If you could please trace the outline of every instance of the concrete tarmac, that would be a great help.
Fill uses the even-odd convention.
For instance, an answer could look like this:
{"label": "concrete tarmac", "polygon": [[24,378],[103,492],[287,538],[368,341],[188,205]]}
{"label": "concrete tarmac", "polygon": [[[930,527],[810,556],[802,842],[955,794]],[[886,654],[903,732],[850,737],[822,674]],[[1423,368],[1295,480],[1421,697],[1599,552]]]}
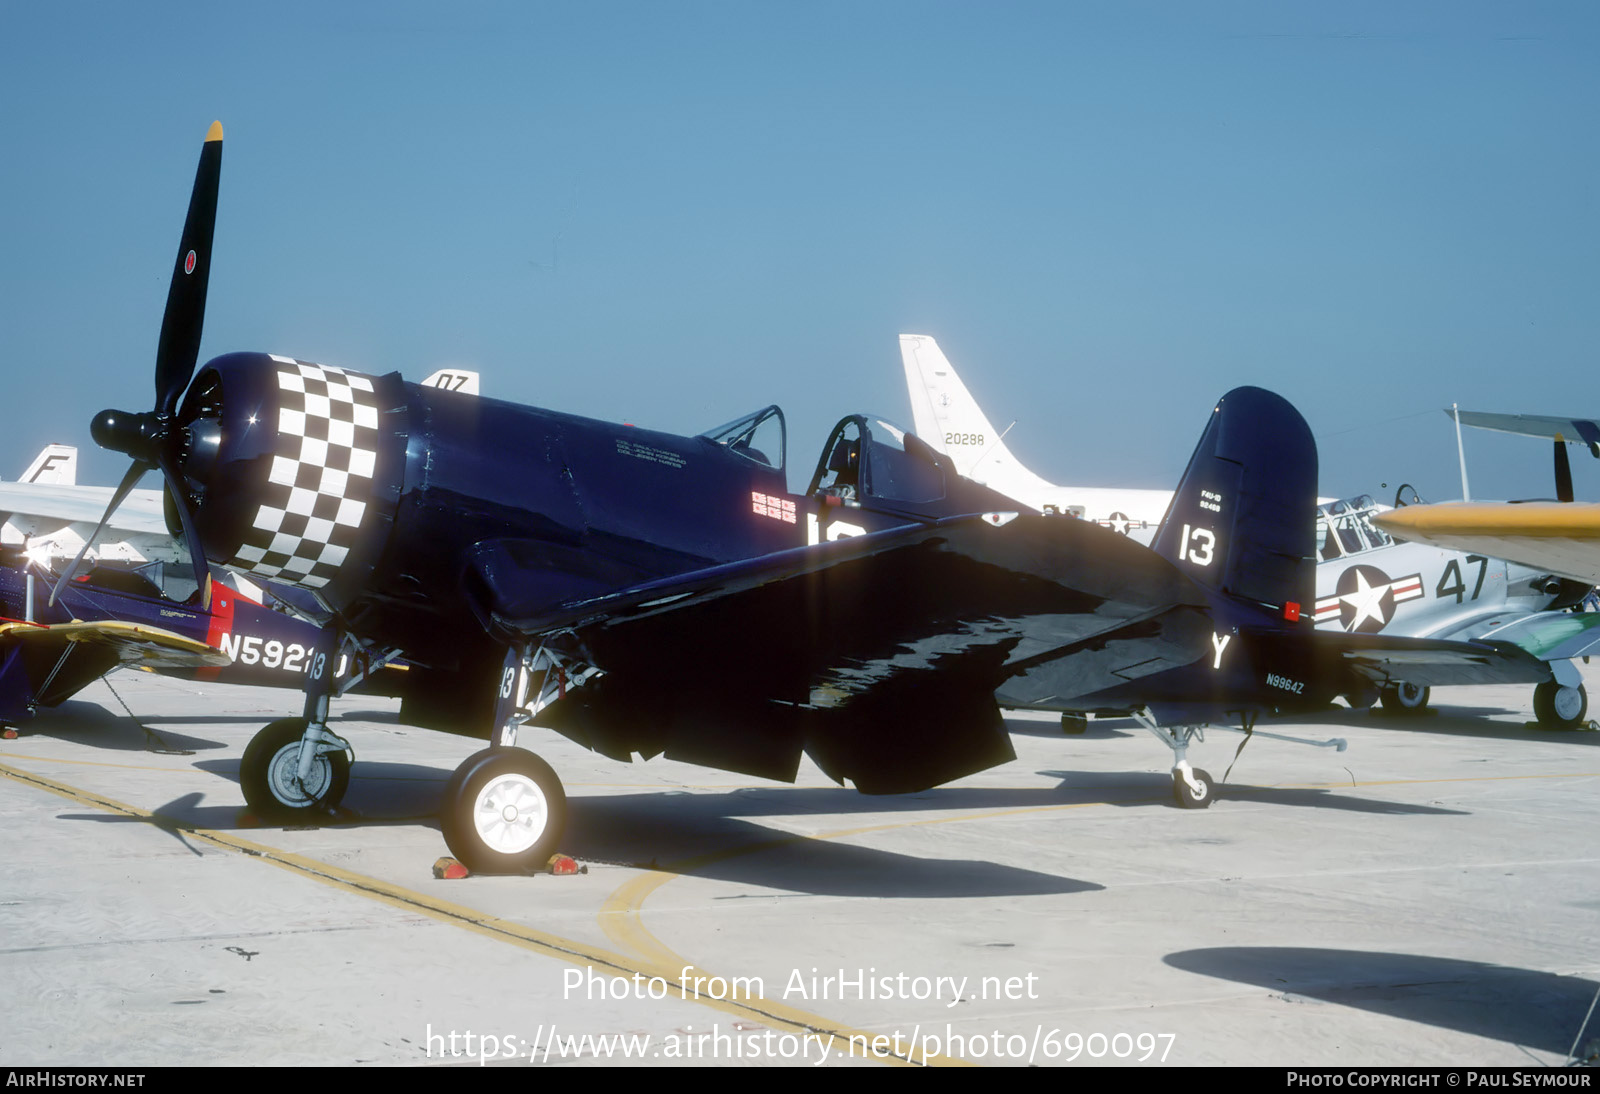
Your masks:
{"label": "concrete tarmac", "polygon": [[[520,744],[544,755],[564,781],[572,808],[564,849],[589,867],[579,876],[432,878],[432,864],[447,852],[434,817],[449,773],[481,743],[398,725],[392,701],[355,696],[335,701],[334,725],[357,753],[343,815],[315,828],[253,827],[236,775],[245,744],[264,723],[298,712],[298,695],[118,673],[0,743],[0,819],[8,836],[0,892],[0,972],[6,985],[0,1065],[379,1064],[1016,1065],[1555,1065],[1600,1036],[1600,1017],[1583,1025],[1600,983],[1600,881],[1593,835],[1600,820],[1600,733],[1532,729],[1529,687],[1436,688],[1432,713],[1416,719],[1345,710],[1261,727],[1317,740],[1347,738],[1347,752],[1252,739],[1208,810],[1179,810],[1170,796],[1170,752],[1130,721],[1092,721],[1085,736],[1063,737],[1053,716],[1012,715],[1016,762],[920,795],[873,799],[836,786],[807,764],[794,787],[659,760],[620,766],[546,731],[524,730]],[[1213,729],[1190,757],[1221,780],[1242,737]]]}

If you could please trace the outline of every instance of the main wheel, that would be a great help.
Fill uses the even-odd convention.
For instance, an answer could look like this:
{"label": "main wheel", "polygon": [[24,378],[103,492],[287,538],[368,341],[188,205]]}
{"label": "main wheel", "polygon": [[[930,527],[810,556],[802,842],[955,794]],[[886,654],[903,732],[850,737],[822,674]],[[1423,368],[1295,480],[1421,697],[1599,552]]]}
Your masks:
{"label": "main wheel", "polygon": [[240,769],[241,788],[248,805],[261,819],[290,824],[326,814],[340,803],[348,787],[350,759],[345,751],[322,752],[315,757],[308,778],[302,782],[298,777],[299,745],[308,723],[303,717],[272,722],[254,736],[245,750]]}
{"label": "main wheel", "polygon": [[1063,734],[1072,735],[1080,735],[1086,733],[1088,720],[1087,714],[1076,712],[1066,712],[1061,715],[1061,726]]}
{"label": "main wheel", "polygon": [[1381,696],[1382,705],[1386,711],[1401,714],[1419,714],[1427,708],[1431,693],[1430,688],[1402,682],[1392,687],[1383,689]]}
{"label": "main wheel", "polygon": [[1552,680],[1536,686],[1533,704],[1537,720],[1548,728],[1570,729],[1582,724],[1587,710],[1586,690],[1582,684],[1575,688],[1563,686]]}
{"label": "main wheel", "polygon": [[566,823],[566,801],[561,783],[548,764],[535,754],[519,748],[489,748],[470,756],[456,771],[447,785],[441,819],[445,840],[452,854],[476,873],[525,873],[542,867],[556,851]]}
{"label": "main wheel", "polygon": [[1214,783],[1211,775],[1203,769],[1191,768],[1189,773],[1199,789],[1191,787],[1179,772],[1173,771],[1173,785],[1174,797],[1180,807],[1192,809],[1203,809],[1209,806],[1214,796]]}

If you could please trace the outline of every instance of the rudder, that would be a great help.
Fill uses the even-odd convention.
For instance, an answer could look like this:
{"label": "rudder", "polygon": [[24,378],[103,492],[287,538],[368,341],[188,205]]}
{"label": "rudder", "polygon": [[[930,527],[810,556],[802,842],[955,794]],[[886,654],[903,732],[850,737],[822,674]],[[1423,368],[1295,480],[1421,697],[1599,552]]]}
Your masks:
{"label": "rudder", "polygon": [[1318,466],[1315,442],[1302,415],[1282,397],[1260,388],[1240,386],[1219,400],[1178,487],[1151,547],[1197,581],[1231,595],[1273,607],[1294,621],[1315,602],[1315,514]]}

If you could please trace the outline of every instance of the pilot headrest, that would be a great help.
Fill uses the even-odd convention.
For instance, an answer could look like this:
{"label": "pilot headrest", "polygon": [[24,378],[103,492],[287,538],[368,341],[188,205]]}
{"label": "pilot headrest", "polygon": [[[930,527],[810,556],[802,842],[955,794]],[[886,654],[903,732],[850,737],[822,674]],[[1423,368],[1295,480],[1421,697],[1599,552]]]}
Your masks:
{"label": "pilot headrest", "polygon": [[828,469],[835,472],[841,472],[855,470],[859,463],[860,441],[841,438],[834,448],[829,458]]}

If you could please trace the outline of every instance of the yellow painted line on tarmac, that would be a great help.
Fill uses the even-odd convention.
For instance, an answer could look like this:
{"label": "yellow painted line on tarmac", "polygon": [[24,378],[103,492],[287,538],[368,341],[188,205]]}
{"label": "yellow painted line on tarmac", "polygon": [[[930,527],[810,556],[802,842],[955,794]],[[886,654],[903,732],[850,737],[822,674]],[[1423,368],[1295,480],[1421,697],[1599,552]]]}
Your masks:
{"label": "yellow painted line on tarmac", "polygon": [[[216,830],[200,828],[0,762],[0,776],[50,792],[86,806],[150,822],[160,828],[177,831],[217,847],[251,856],[292,873],[405,910],[424,915],[538,953],[582,966],[597,967],[623,977],[662,977],[670,994],[745,1019],[791,1032],[820,1034],[844,1041],[848,1047],[852,1037],[863,1038],[869,1046],[879,1035],[841,1025],[817,1015],[763,999],[715,998],[703,991],[685,990],[679,979],[681,968],[662,967],[486,914],[481,911]],[[967,1066],[965,1061],[896,1049],[879,1057],[884,1063],[906,1066]]]}
{"label": "yellow painted line on tarmac", "polygon": [[[784,835],[680,860],[662,869],[644,873],[623,883],[604,901],[597,922],[611,941],[632,951],[659,968],[676,970],[678,975],[693,969],[707,978],[711,975],[663,944],[642,923],[642,908],[649,896],[664,885],[688,872],[718,862],[803,841],[838,839],[873,832],[930,825],[963,822],[1025,814],[1087,808],[1109,803],[1099,801],[1023,808],[862,826],[810,835],[800,834]],[[924,1062],[930,1065],[975,1066],[964,1060],[930,1057]],[[782,1009],[781,1005],[768,1002],[769,1008]]]}
{"label": "yellow painted line on tarmac", "polygon": [[1229,792],[1261,793],[1287,789],[1345,789],[1365,787],[1400,785],[1420,785],[1530,780],[1571,779],[1600,777],[1600,772],[1572,772],[1556,774],[1499,775],[1466,776],[1426,779],[1398,779],[1328,782],[1322,783],[1282,784],[1261,787],[1238,785]]}
{"label": "yellow painted line on tarmac", "polygon": [[23,760],[41,763],[55,763],[78,766],[97,767],[131,770],[154,771],[169,773],[180,772],[192,772],[190,765],[165,766],[123,764],[98,761],[75,760],[56,757],[19,754],[7,751],[4,755],[6,759]]}

